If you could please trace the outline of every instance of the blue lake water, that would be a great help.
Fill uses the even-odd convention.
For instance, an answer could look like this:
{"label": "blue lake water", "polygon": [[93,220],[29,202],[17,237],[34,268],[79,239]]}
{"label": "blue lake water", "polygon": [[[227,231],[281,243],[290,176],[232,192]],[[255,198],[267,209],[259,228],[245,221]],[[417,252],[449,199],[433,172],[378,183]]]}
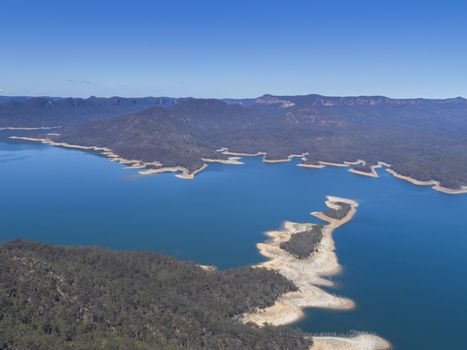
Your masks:
{"label": "blue lake water", "polygon": [[467,328],[467,195],[452,196],[436,192],[427,187],[418,187],[396,179],[380,170],[381,178],[373,179],[351,174],[341,168],[305,169],[297,167],[293,163],[265,164],[258,158],[246,158],[243,166],[211,165],[193,180],[181,180],[170,174],[146,177],[93,153],[62,149],[37,144],[6,141],[7,132],[2,132],[0,142],[0,242],[17,238],[61,244],[96,245],[116,249],[154,251],[223,268],[235,267],[262,261],[254,245],[265,238],[262,232],[278,228],[283,220],[309,222],[314,220],[308,212],[324,209],[325,194],[356,199],[360,204],[357,214],[350,223],[335,231],[337,254],[344,269],[342,274],[333,278],[338,285],[332,292],[354,299],[359,307],[349,312],[335,312],[313,309],[308,310],[305,318],[293,326],[315,333],[330,332],[345,334],[353,330],[373,332],[390,340],[397,349],[466,349],[463,333]]}

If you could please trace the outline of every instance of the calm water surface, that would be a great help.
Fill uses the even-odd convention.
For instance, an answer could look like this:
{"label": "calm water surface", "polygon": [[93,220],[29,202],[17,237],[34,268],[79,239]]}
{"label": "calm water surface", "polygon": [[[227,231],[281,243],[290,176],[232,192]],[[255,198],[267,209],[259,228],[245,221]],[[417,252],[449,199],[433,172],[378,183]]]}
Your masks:
{"label": "calm water surface", "polygon": [[302,169],[292,163],[264,164],[257,158],[247,158],[244,166],[211,165],[192,181],[176,179],[172,174],[145,177],[93,153],[55,148],[43,145],[5,141],[6,131],[0,134],[0,242],[17,238],[62,244],[95,245],[118,249],[155,251],[224,268],[235,267],[262,261],[254,244],[265,239],[263,232],[278,228],[283,220],[309,222],[314,220],[308,212],[324,209],[324,197],[328,194],[356,199],[360,204],[357,214],[351,222],[335,232],[337,255],[344,268],[344,273],[334,278],[338,286],[331,291],[351,298],[357,302],[358,308],[350,312],[334,312],[312,309],[295,326],[314,333],[329,332],[345,334],[353,330],[374,332],[390,340],[397,349],[467,349],[464,338],[467,322],[467,196],[450,196],[400,181],[381,171],[379,180],[351,174],[340,168]]}

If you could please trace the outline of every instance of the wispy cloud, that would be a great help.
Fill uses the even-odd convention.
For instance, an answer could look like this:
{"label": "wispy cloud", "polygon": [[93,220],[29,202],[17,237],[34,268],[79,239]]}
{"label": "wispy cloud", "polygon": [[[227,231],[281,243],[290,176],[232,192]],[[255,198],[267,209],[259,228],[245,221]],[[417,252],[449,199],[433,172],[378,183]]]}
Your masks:
{"label": "wispy cloud", "polygon": [[0,88],[0,94],[4,94],[8,95],[14,93],[10,90],[8,90],[6,89]]}
{"label": "wispy cloud", "polygon": [[69,83],[83,85],[90,85],[94,83],[94,82],[87,80],[82,80],[68,79],[67,82]]}

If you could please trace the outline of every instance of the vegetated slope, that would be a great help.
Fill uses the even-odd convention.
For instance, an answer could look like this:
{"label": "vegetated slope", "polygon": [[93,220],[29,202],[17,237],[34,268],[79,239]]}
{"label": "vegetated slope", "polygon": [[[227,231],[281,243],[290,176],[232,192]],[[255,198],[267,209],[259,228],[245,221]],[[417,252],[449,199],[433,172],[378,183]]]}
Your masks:
{"label": "vegetated slope", "polygon": [[348,214],[352,207],[351,204],[344,202],[335,202],[334,205],[335,205],[339,208],[335,208],[329,207],[322,213],[326,216],[332,219],[341,220]]}
{"label": "vegetated slope", "polygon": [[323,237],[323,232],[322,234],[323,226],[321,225],[313,225],[311,229],[299,232],[294,233],[289,240],[281,243],[280,248],[288,252],[294,256],[299,259],[306,259],[316,250],[318,245],[321,241]]}
{"label": "vegetated slope", "polygon": [[68,127],[60,131],[63,135],[53,139],[73,144],[107,147],[126,159],[135,159],[147,162],[156,161],[160,162],[165,166],[184,166],[193,172],[203,164],[202,158],[225,158],[216,151],[215,143],[221,144],[235,135],[249,129],[254,128],[264,116],[262,112],[244,108],[235,104],[229,105],[219,100],[189,99],[170,108],[154,107],[138,113],[119,117],[110,120],[98,121],[75,127]]}
{"label": "vegetated slope", "polygon": [[157,105],[166,106],[177,103],[179,99],[162,97],[128,98],[117,97],[105,98],[90,97],[86,99],[78,98],[30,97],[24,99],[12,98],[0,104],[0,127],[35,127],[64,125],[108,118],[117,116],[123,114],[137,112]]}
{"label": "vegetated slope", "polygon": [[[194,170],[202,164],[201,158],[224,157],[214,151],[221,147],[228,147],[231,151],[252,153],[267,152],[268,159],[280,159],[292,154],[308,153],[306,163],[313,163],[317,161],[340,162],[361,159],[368,163],[361,171],[380,161],[390,163],[397,172],[421,180],[437,180],[447,187],[456,188],[467,183],[467,100],[460,98],[441,100],[411,99],[391,99],[379,96],[365,97],[327,97],[318,95],[296,96],[276,96],[266,95],[256,99],[230,100],[223,101],[212,99],[185,99],[165,109],[168,113],[154,121],[154,114],[162,114],[161,110],[155,109],[94,123],[72,125],[64,129],[61,136],[53,139],[65,142],[109,147],[125,158],[162,162],[164,166],[179,165]],[[145,117],[152,121],[145,124]]]}
{"label": "vegetated slope", "polygon": [[266,269],[242,268],[223,271],[207,271],[192,263],[180,261],[156,253],[117,252],[96,248],[61,247],[21,241],[0,244],[0,349],[230,349],[308,349],[312,342],[303,332],[283,327],[259,327],[240,323],[234,317],[258,307],[269,307],[281,294],[297,289],[292,283],[277,273]]}
{"label": "vegetated slope", "polygon": [[97,121],[78,128],[67,128],[63,130],[64,136],[55,138],[73,144],[108,147],[118,154],[128,159],[136,159],[148,162],[157,161],[167,166],[183,165],[193,171],[202,164],[201,158],[207,158],[216,156],[215,150],[206,146],[202,140],[192,135],[189,127],[190,123],[183,120],[177,120],[172,117],[168,110],[159,107],[155,107],[133,115],[125,116],[106,121]]}

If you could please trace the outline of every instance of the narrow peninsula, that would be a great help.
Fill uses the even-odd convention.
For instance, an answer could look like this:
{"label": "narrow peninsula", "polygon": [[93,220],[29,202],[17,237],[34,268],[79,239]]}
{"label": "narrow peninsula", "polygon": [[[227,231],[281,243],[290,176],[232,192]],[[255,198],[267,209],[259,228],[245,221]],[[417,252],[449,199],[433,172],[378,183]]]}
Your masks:
{"label": "narrow peninsula", "polygon": [[[333,282],[326,278],[339,273],[341,269],[336,256],[334,241],[332,235],[335,229],[349,222],[356,213],[358,203],[349,199],[328,196],[326,202],[328,209],[323,212],[312,212],[311,214],[327,223],[326,225],[307,223],[284,222],[282,229],[278,231],[270,231],[265,234],[270,238],[266,242],[257,244],[259,252],[269,260],[256,266],[256,268],[277,271],[297,286],[298,290],[285,293],[277,299],[274,305],[244,314],[241,319],[247,323],[251,322],[261,326],[272,324],[277,326],[291,323],[303,317],[303,309],[313,307],[340,310],[350,310],[355,307],[355,302],[347,298],[334,295],[321,288],[333,286]],[[357,337],[312,337],[317,340],[314,349],[390,349],[390,343],[384,339],[374,335],[362,333]],[[333,348],[333,344],[340,344],[338,348]]]}
{"label": "narrow peninsula", "polygon": [[284,326],[302,317],[304,308],[313,307],[347,310],[354,308],[353,300],[329,294],[320,287],[333,285],[326,277],[340,272],[332,237],[333,231],[350,220],[356,212],[357,202],[348,199],[328,197],[326,203],[328,209],[322,213],[314,212],[315,216],[325,221],[326,225],[285,222],[282,230],[268,232],[269,240],[258,245],[259,250],[268,260],[258,265],[225,270],[178,260],[157,253],[115,252],[99,248],[54,246],[18,240],[0,244],[0,291],[3,296],[0,324],[0,346],[5,349],[93,348],[98,349],[180,349],[265,349],[324,350],[331,349],[354,350],[382,350],[391,347],[387,341],[377,336],[364,333],[351,337],[326,337],[316,336]]}

